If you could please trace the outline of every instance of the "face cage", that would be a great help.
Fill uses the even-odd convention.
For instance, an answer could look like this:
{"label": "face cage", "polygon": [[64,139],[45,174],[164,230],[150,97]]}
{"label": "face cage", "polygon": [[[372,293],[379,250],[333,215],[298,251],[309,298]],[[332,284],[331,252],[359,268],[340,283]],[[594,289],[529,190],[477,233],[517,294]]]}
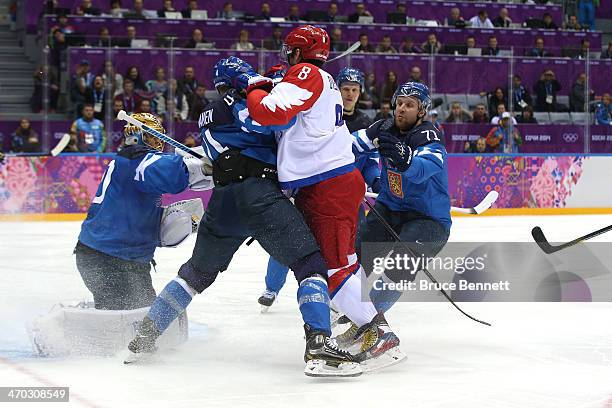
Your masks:
{"label": "face cage", "polygon": [[136,137],[137,140],[143,144],[155,150],[163,151],[164,145],[163,141],[150,135],[143,131],[135,127],[129,126],[131,127],[124,130],[124,138]]}

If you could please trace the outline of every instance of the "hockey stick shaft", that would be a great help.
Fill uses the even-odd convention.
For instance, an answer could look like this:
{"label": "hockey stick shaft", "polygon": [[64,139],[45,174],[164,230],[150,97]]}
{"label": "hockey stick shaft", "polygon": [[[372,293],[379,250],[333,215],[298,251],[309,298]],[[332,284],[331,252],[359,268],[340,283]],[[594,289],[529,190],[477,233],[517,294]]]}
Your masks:
{"label": "hockey stick shaft", "polygon": [[143,123],[132,117],[123,110],[120,110],[117,116],[117,119],[125,121],[135,126],[153,136],[176,148],[181,150],[199,159],[203,159],[204,156],[183,144],[160,132],[156,130],[151,128]]}
{"label": "hockey stick shaft", "polygon": [[[486,211],[495,200],[496,200],[497,196],[496,194],[494,199],[490,199],[490,192],[476,207],[468,208],[457,207],[451,206],[451,211],[460,213],[469,214],[480,214]],[[370,192],[366,192],[366,197],[371,198],[377,198],[379,194]],[[484,202],[486,207],[479,211],[475,209],[483,205]]]}
{"label": "hockey stick shaft", "polygon": [[[378,211],[374,206],[364,199],[364,201],[369,208],[389,233],[394,238],[396,242],[402,243],[401,239],[395,231]],[[472,316],[460,308],[452,299],[444,289],[440,288],[439,291],[459,312],[470,319],[479,323],[487,326],[491,326],[491,324],[487,322],[478,319]],[[423,267],[422,269],[431,282],[440,287],[439,283],[427,268]],[[405,248],[412,257],[417,258],[412,249],[405,245],[404,244]]]}
{"label": "hockey stick shaft", "polygon": [[47,153],[40,152],[24,153],[10,153],[4,155],[10,157],[46,157],[51,156],[55,157],[63,151],[70,142],[70,135],[66,133],[62,137],[58,142],[55,147],[54,147]]}
{"label": "hockey stick shaft", "polygon": [[358,49],[360,45],[360,41],[358,41],[354,43],[346,50],[339,55],[327,61],[327,63],[335,61],[348,55],[352,53]]}
{"label": "hockey stick shaft", "polygon": [[603,234],[612,230],[612,225],[605,227],[563,244],[555,246],[551,245],[545,236],[541,228],[537,226],[532,229],[532,235],[535,241],[538,245],[545,253],[550,254],[575,245],[584,241],[588,240],[597,236]]}

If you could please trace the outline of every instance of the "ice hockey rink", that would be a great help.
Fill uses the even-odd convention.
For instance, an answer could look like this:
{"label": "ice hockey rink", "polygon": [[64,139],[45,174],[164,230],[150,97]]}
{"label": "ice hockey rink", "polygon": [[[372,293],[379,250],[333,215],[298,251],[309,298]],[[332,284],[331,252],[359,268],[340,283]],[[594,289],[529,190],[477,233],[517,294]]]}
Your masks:
{"label": "ice hockey rink", "polygon": [[[100,407],[258,407],[410,407],[421,408],[440,407],[553,408],[612,407],[612,305],[604,303],[476,303],[462,304],[467,311],[494,324],[490,327],[481,326],[460,315],[447,303],[397,303],[387,317],[402,341],[402,348],[409,358],[400,365],[352,379],[315,379],[303,376],[303,332],[295,298],[296,283],[291,278],[268,314],[261,314],[256,300],[263,288],[267,256],[257,244],[241,248],[230,267],[205,294],[197,296],[189,307],[190,340],[147,365],[123,366],[121,354],[113,358],[35,358],[24,328],[25,322],[48,310],[55,302],[86,299],[89,295],[75,268],[72,252],[79,229],[79,222],[0,222],[0,285],[2,289],[0,315],[0,385],[5,386],[70,386],[70,402],[51,406]],[[612,223],[612,215],[585,216],[530,216],[496,217],[479,216],[455,218],[451,241],[529,241],[531,227],[539,224],[554,241],[569,240]],[[178,248],[157,250],[158,268],[152,279],[158,292],[175,275],[178,267],[190,256],[194,237]],[[612,240],[610,233],[598,239]],[[24,402],[15,406],[35,406]]]}

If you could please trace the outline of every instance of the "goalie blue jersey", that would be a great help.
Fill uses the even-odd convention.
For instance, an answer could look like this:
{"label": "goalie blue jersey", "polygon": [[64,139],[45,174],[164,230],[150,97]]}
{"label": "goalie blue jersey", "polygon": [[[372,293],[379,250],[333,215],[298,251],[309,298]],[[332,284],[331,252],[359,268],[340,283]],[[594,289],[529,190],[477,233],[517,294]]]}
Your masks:
{"label": "goalie blue jersey", "polygon": [[412,162],[406,171],[400,172],[391,165],[386,158],[381,157],[382,166],[381,177],[381,189],[377,200],[393,211],[416,211],[441,223],[449,231],[451,226],[450,207],[450,199],[448,188],[447,153],[444,146],[444,137],[441,133],[431,122],[425,121],[411,130],[407,133],[401,133],[395,126],[392,118],[375,122],[366,130],[358,130],[356,140],[359,147],[365,151],[372,151],[376,149],[372,142],[383,132],[391,133],[397,137],[412,148],[413,154]]}
{"label": "goalie blue jersey", "polygon": [[212,102],[205,107],[199,118],[199,125],[203,148],[207,157],[214,161],[222,152],[232,148],[239,149],[242,155],[276,166],[277,161],[277,145],[275,137],[275,132],[291,127],[295,122],[295,117],[288,125],[278,126],[263,126],[250,118],[245,102],[234,90],[230,90],[223,98]]}
{"label": "goalie blue jersey", "polygon": [[163,210],[161,206],[161,196],[165,193],[176,194],[186,189],[189,183],[189,174],[181,156],[166,154],[151,150],[143,146],[135,145],[126,147],[118,153],[108,166],[89,209],[78,239],[81,243],[102,253],[126,260],[147,263],[152,260],[156,248],[160,243],[160,223]]}

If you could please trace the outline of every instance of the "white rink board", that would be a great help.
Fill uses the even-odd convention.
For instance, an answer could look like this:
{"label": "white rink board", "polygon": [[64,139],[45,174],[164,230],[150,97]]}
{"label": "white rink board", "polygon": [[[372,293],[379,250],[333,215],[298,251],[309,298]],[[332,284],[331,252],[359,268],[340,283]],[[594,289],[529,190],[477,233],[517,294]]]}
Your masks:
{"label": "white rink board", "polygon": [[[553,408],[605,407],[612,394],[612,304],[531,304],[463,304],[467,311],[494,324],[490,329],[464,318],[447,303],[400,303],[391,310],[387,318],[400,337],[409,360],[388,370],[351,379],[318,380],[303,376],[303,335],[295,298],[296,282],[291,278],[268,315],[261,315],[256,300],[262,290],[267,257],[257,244],[241,248],[231,265],[205,294],[197,296],[189,308],[191,338],[186,344],[152,364],[141,366],[123,366],[120,358],[41,359],[32,356],[22,323],[59,301],[86,298],[88,293],[75,268],[72,253],[80,223],[0,223],[0,285],[2,297],[0,312],[0,386],[69,385],[72,402],[51,404],[55,407],[199,407],[306,407],[310,408],[347,407],[450,407]],[[529,241],[531,226],[541,225],[550,240],[568,240],[612,223],[612,216],[540,217],[456,217],[452,235],[453,240]],[[157,251],[158,272],[151,275],[158,292],[190,255],[194,238],[179,248]],[[598,239],[612,240],[611,233]],[[19,407],[40,406],[22,403]]]}

